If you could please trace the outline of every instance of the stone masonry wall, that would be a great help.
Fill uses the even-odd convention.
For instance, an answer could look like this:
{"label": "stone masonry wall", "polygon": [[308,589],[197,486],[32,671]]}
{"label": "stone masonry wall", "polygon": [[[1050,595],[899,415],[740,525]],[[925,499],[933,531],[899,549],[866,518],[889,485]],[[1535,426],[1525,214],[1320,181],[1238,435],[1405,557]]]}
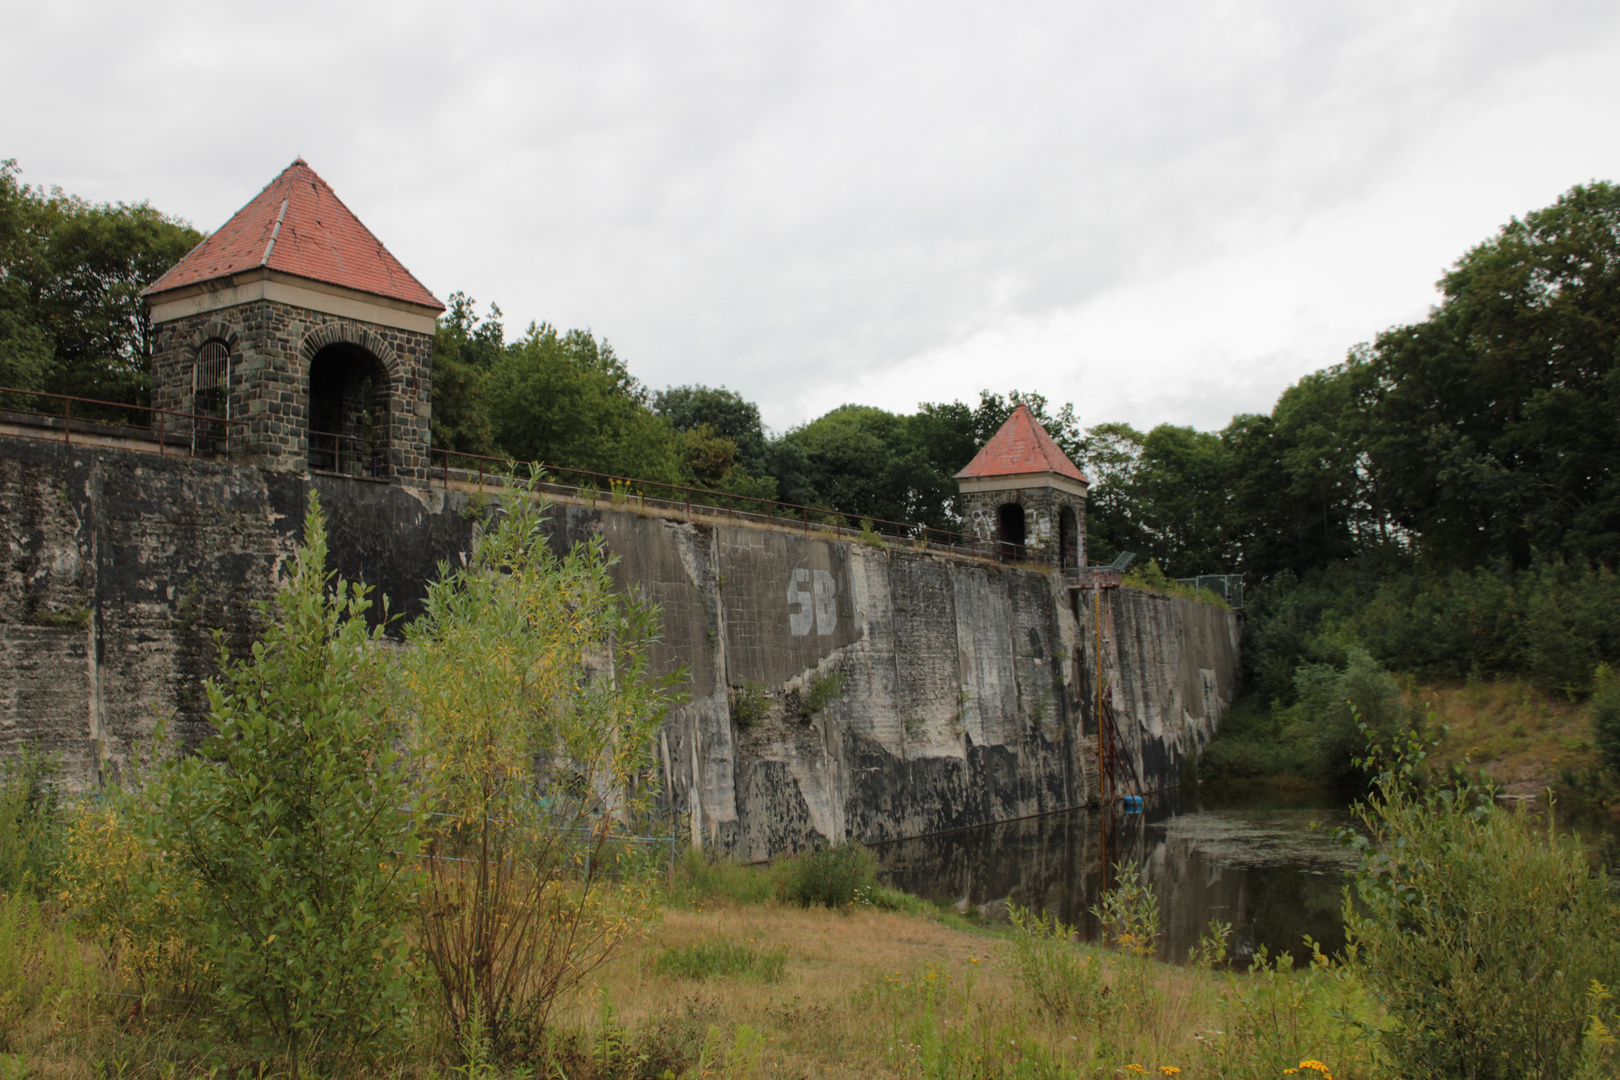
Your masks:
{"label": "stone masonry wall", "polygon": [[[1044,572],[762,529],[672,521],[604,507],[557,505],[549,525],[556,550],[599,535],[615,558],[617,580],[660,605],[664,633],[653,658],[663,670],[687,669],[689,699],[671,712],[659,738],[659,770],[670,778],[662,809],[684,833],[742,857],[765,858],[826,839],[887,840],[1082,806],[1095,784],[1093,609]],[[391,611],[413,614],[440,561],[459,562],[489,501],[469,492],[411,488],[337,476],[305,477],[235,464],[203,463],[0,437],[0,539],[9,560],[0,606],[0,752],[28,743],[58,754],[80,786],[129,768],[164,713],[187,743],[207,731],[199,680],[213,671],[215,626],[240,648],[254,632],[248,600],[268,596],[277,566],[291,553],[310,489],[318,491],[327,514],[334,568],[387,594]],[[1181,760],[1211,736],[1236,687],[1238,624],[1231,612],[1129,590],[1105,593],[1103,662],[1124,732],[1147,790],[1174,782]],[[764,700],[764,713],[749,724],[733,720],[732,697],[740,691]],[[841,681],[842,689],[809,716],[806,697]]]}
{"label": "stone masonry wall", "polygon": [[1055,563],[1060,555],[1060,513],[1065,506],[1074,513],[1076,534],[1072,541],[1073,550],[1068,553],[1070,565],[1086,565],[1086,499],[1054,487],[1038,487],[964,492],[960,497],[966,533],[988,541],[1000,541],[999,507],[1014,503],[1025,511],[1026,546],[1030,559]]}
{"label": "stone masonry wall", "polygon": [[154,326],[153,399],[157,408],[191,412],[190,383],[192,366],[202,345],[213,338],[225,342],[231,353],[231,415],[246,422],[232,429],[231,456],[278,471],[303,472],[308,468],[309,366],[321,347],[342,342],[358,346],[377,358],[388,373],[388,429],[386,433],[386,479],[405,484],[424,485],[429,467],[432,336],[380,324],[340,318],[270,300],[260,300],[166,322]]}

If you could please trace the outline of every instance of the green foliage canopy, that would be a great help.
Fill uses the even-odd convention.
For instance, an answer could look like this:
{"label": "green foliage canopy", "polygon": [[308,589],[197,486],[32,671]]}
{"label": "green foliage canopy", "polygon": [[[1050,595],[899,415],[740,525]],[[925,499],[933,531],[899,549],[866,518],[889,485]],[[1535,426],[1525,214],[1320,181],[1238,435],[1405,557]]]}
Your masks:
{"label": "green foliage canopy", "polygon": [[151,331],[149,312],[138,294],[202,240],[202,235],[181,220],[165,215],[147,204],[93,204],[55,188],[47,192],[19,182],[16,160],[0,161],[0,384],[132,404],[145,403],[150,381]]}

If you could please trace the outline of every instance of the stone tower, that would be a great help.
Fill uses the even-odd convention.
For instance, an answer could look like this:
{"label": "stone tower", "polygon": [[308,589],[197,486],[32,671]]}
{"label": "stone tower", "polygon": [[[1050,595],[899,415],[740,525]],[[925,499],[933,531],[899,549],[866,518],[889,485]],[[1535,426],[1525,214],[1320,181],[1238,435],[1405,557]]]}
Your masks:
{"label": "stone tower", "polygon": [[1056,444],[1025,405],[1020,404],[964,470],[956,474],[961,495],[961,510],[968,535],[995,543],[1000,558],[1041,560],[1066,569],[1085,565],[1085,517],[1089,481]]}
{"label": "stone tower", "polygon": [[445,307],[401,265],[301,158],[142,294],[151,307],[153,327],[153,403],[157,407],[209,418],[165,422],[213,450],[275,470],[340,472],[410,485],[426,483],[430,445],[431,353],[436,317]]}

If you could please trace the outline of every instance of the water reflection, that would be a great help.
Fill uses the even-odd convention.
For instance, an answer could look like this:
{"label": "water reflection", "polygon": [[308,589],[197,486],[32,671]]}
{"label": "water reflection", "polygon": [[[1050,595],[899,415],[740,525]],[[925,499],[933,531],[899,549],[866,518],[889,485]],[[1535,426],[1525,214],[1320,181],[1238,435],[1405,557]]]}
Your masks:
{"label": "water reflection", "polygon": [[885,883],[920,896],[995,913],[1005,901],[1047,912],[1076,927],[1089,941],[1098,934],[1097,920],[1089,913],[1105,888],[1105,868],[1123,860],[1138,865],[1159,900],[1161,916],[1160,959],[1182,962],[1212,918],[1234,925],[1233,957],[1242,960],[1260,946],[1306,959],[1304,936],[1308,934],[1331,953],[1343,947],[1342,890],[1354,858],[1331,837],[1334,826],[1350,824],[1349,812],[1322,799],[1268,796],[1161,798],[1143,815],[1116,817],[1107,829],[1101,814],[1077,811],[874,847]]}

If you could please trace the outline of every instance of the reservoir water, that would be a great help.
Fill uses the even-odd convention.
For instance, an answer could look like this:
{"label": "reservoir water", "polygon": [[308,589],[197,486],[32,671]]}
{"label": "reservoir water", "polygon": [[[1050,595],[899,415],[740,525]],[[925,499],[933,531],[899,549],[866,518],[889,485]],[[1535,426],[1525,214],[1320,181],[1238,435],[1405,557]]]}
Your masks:
{"label": "reservoir water", "polygon": [[1195,792],[1151,797],[1144,814],[1115,815],[1108,828],[1099,812],[1074,811],[875,846],[882,882],[913,894],[994,915],[1003,901],[1050,913],[1092,940],[1099,930],[1091,911],[1105,889],[1105,865],[1135,864],[1152,887],[1160,906],[1159,958],[1181,962],[1213,918],[1234,926],[1230,956],[1241,964],[1259,947],[1307,959],[1306,934],[1331,953],[1343,947],[1342,893],[1355,857],[1334,838],[1334,829],[1353,824],[1349,810],[1321,795],[1291,797],[1269,793],[1234,795]]}

